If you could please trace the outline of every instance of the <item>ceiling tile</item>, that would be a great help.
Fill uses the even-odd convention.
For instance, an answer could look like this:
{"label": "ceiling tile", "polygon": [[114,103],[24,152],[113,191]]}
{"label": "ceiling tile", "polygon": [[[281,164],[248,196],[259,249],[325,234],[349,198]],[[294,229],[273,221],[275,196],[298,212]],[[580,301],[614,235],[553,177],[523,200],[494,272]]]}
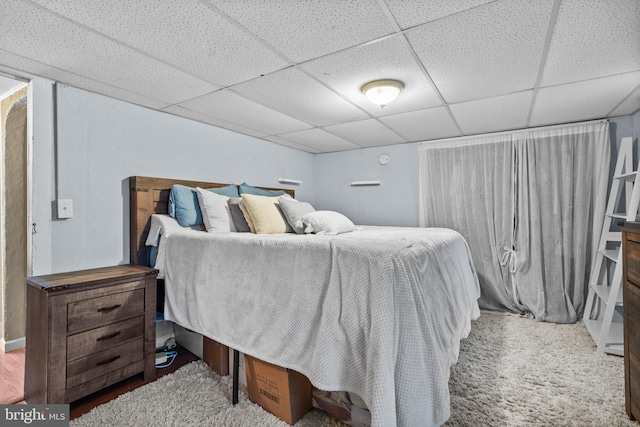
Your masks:
{"label": "ceiling tile", "polygon": [[640,72],[635,72],[570,84],[539,89],[534,105],[530,125],[535,126],[593,119],[605,117],[614,107],[636,88],[640,80]]}
{"label": "ceiling tile", "polygon": [[149,54],[204,80],[220,85],[231,85],[289,66],[288,62],[205,5],[198,1],[180,2],[169,0],[109,2],[85,2],[74,0],[32,0],[46,8]]}
{"label": "ceiling tile", "polygon": [[558,13],[541,82],[541,85],[546,86],[600,77],[632,71],[640,70],[640,0],[595,1],[575,0],[562,0]]}
{"label": "ceiling tile", "polygon": [[461,135],[446,109],[442,107],[421,110],[382,117],[378,119],[409,141],[414,142],[457,136]]}
{"label": "ceiling tile", "polygon": [[529,113],[533,91],[526,91],[513,94],[450,105],[451,112],[465,135],[493,132],[514,129],[525,128],[527,124],[528,113]]}
{"label": "ceiling tile", "polygon": [[[404,36],[401,35],[361,46],[321,58],[307,63],[300,67],[372,115],[379,116],[399,113],[417,109],[422,109],[441,105],[440,99],[427,78],[411,53],[409,46]],[[392,79],[399,80],[406,86],[397,99],[382,109],[366,99],[360,88],[366,83],[378,79]]]}
{"label": "ceiling tile", "polygon": [[363,43],[394,32],[394,27],[376,0],[321,1],[292,0],[272,2],[249,0],[207,0],[212,4],[269,44],[295,61],[300,62],[319,57],[329,53]]}
{"label": "ceiling tile", "polygon": [[425,66],[435,84],[446,101],[452,103],[497,96],[534,88],[553,4],[553,0],[526,1],[503,1],[491,3],[408,31],[406,35]]}
{"label": "ceiling tile", "polygon": [[325,127],[324,130],[341,137],[362,147],[368,147],[397,144],[408,142],[376,119],[369,119],[361,121],[347,123]]}
{"label": "ceiling tile", "polygon": [[245,98],[229,90],[221,90],[179,104],[188,109],[199,112],[231,122],[244,125],[260,131],[267,135],[287,133],[310,128],[313,126]]}
{"label": "ceiling tile", "polygon": [[450,0],[409,1],[405,0],[385,0],[389,8],[397,22],[402,29],[406,29],[421,24],[432,21],[470,9],[495,0],[457,0],[453,2]]}
{"label": "ceiling tile", "polygon": [[282,139],[313,148],[322,152],[328,152],[348,150],[361,148],[361,147],[346,140],[321,129],[316,128],[312,129],[280,135],[277,136]]}
{"label": "ceiling tile", "polygon": [[67,20],[53,15],[31,4],[20,2],[12,2],[10,7],[3,8],[3,29],[0,33],[0,45],[5,50],[83,76],[161,101],[173,103],[215,90],[217,86],[194,77],[156,60],[150,58],[111,40],[100,36]]}
{"label": "ceiling tile", "polygon": [[615,109],[609,116],[614,117],[614,116],[629,115],[634,113],[640,110],[640,85],[633,93],[618,106]]}
{"label": "ceiling tile", "polygon": [[167,106],[168,103],[152,99],[133,92],[100,82],[41,63],[0,49],[0,63],[25,72],[35,76],[39,76],[45,78],[75,87],[107,96],[135,104],[154,109],[159,109]]}
{"label": "ceiling tile", "polygon": [[234,86],[231,88],[245,97],[305,122],[318,126],[323,126],[368,118],[368,115],[306,74],[294,68],[289,68],[257,79]]}
{"label": "ceiling tile", "polygon": [[271,136],[269,137],[263,138],[277,144],[304,151],[311,153],[322,153],[323,151],[290,141],[284,139],[277,136]]}
{"label": "ceiling tile", "polygon": [[260,138],[267,136],[265,133],[240,125],[233,123],[214,117],[209,116],[200,112],[190,110],[177,105],[172,105],[161,110],[163,111],[172,114],[187,118],[226,129],[238,132],[243,134]]}
{"label": "ceiling tile", "polygon": [[[18,75],[39,76],[68,85],[223,128],[310,152],[335,151],[405,141],[418,141],[635,113],[640,110],[640,0],[440,0],[420,1],[398,0],[267,1],[245,0],[141,0],[122,2],[59,0],[0,0],[0,67]],[[381,109],[365,100],[359,89],[364,83],[379,78],[396,78],[406,85],[398,100]]]}

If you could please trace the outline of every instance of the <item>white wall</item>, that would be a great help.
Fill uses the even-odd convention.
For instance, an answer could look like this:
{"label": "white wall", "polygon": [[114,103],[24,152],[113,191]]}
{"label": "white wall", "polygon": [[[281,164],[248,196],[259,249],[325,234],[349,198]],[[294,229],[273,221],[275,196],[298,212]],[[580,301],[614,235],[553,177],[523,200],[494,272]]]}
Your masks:
{"label": "white wall", "polygon": [[[419,226],[418,185],[418,151],[417,144],[401,144],[396,145],[322,154],[316,154],[314,159],[315,189],[314,197],[316,209],[326,209],[338,211],[344,214],[357,224],[374,225]],[[383,184],[373,187],[350,187],[351,181],[380,180]],[[378,160],[381,154],[387,154],[391,161],[386,165],[381,165]]]}
{"label": "white wall", "polygon": [[[52,100],[52,84],[46,80],[36,79],[32,81],[33,111],[33,218],[37,232],[33,237],[33,274],[43,274],[129,262],[128,229],[129,225],[128,176],[139,175],[239,183],[245,181],[253,185],[281,187],[276,178],[285,177],[303,180],[303,186],[295,187],[298,199],[311,202],[317,209],[328,209],[342,212],[358,224],[412,226],[419,226],[418,187],[418,144],[405,144],[314,155],[192,121],[137,106],[70,87],[61,87],[59,94],[59,197],[73,199],[75,216],[66,220],[56,220],[53,203],[55,199]],[[616,146],[622,136],[640,136],[640,112],[636,114],[612,119],[612,145]],[[375,187],[350,187],[353,180],[381,180],[383,185]],[[388,165],[379,165],[378,157],[385,153],[392,159]]]}
{"label": "white wall", "polygon": [[36,234],[32,234],[32,243],[31,274],[36,275],[54,273],[53,261],[52,218],[51,206],[55,196],[53,165],[54,160],[53,133],[52,83],[43,79],[35,78],[30,83],[29,93],[31,110],[30,115],[32,119],[29,124],[32,136],[31,146],[32,154],[31,167],[32,171],[31,190],[31,220],[35,225]]}
{"label": "white wall", "polygon": [[295,187],[298,198],[312,200],[313,178],[313,155],[200,123],[134,105],[71,87],[61,86],[58,92],[58,184],[59,198],[73,200],[74,218],[57,221],[53,206],[55,198],[52,137],[46,128],[51,126],[50,107],[44,99],[51,96],[51,85],[36,80],[34,84],[34,125],[42,130],[34,130],[34,160],[33,209],[37,230],[33,240],[33,275],[127,263],[129,259],[129,210],[128,177],[134,175],[239,183],[243,181],[256,186],[283,187],[277,182],[278,176],[303,180],[303,186]]}
{"label": "white wall", "polygon": [[[315,198],[318,208],[336,210],[343,213],[358,224],[379,225],[419,226],[419,187],[418,144],[403,144],[341,152],[315,155]],[[617,117],[609,119],[611,132],[612,156],[612,173],[620,141],[623,137],[632,136],[637,141],[640,137],[640,111],[633,115]],[[349,183],[354,180],[372,180],[379,179],[383,182],[380,187],[350,187]],[[384,153],[390,155],[392,161],[386,166],[381,166],[378,162],[379,155]]]}

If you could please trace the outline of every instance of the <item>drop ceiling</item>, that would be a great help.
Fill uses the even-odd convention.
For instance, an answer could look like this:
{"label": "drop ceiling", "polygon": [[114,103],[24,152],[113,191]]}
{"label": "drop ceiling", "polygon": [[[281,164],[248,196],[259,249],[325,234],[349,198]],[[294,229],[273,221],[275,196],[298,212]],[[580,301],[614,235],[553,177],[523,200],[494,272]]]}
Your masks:
{"label": "drop ceiling", "polygon": [[[640,109],[640,0],[428,0],[279,0],[138,0],[134,1],[0,0],[0,71],[25,76],[39,76],[143,106],[199,121],[312,153],[331,152],[492,132],[632,114]],[[400,80],[406,86],[397,99],[382,109],[366,100],[359,88],[368,81],[388,78]]]}

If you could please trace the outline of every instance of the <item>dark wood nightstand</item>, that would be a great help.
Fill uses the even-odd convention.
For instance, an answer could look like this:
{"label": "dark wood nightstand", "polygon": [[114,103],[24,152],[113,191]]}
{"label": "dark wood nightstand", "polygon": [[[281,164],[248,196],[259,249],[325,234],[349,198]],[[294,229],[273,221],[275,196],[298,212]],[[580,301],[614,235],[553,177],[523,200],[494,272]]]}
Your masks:
{"label": "dark wood nightstand", "polygon": [[25,400],[30,403],[68,403],[143,371],[145,380],[155,377],[155,319],[157,270],[141,266],[123,265],[27,278],[27,307],[25,381]]}
{"label": "dark wood nightstand", "polygon": [[625,394],[626,412],[630,418],[636,420],[640,418],[640,290],[640,224],[628,222],[622,228],[623,276],[622,280],[624,308],[624,351],[625,373]]}

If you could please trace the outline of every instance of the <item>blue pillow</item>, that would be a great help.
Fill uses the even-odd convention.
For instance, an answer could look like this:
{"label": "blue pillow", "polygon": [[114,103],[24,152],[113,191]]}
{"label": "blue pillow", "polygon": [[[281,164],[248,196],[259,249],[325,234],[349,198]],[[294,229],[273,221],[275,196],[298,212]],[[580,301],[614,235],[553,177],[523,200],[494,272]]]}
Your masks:
{"label": "blue pillow", "polygon": [[[186,227],[203,224],[203,220],[199,205],[195,188],[177,184],[172,186],[169,198],[169,215],[177,220],[181,226]],[[230,197],[240,197],[237,187],[232,184],[224,187],[207,189],[218,194]]]}
{"label": "blue pillow", "polygon": [[286,191],[280,190],[265,190],[256,188],[247,184],[243,182],[239,187],[239,193],[242,194],[258,195],[263,196],[269,196],[274,197],[284,195]]}
{"label": "blue pillow", "polygon": [[214,188],[209,188],[208,190],[220,195],[222,195],[230,197],[240,197],[239,191],[237,186],[233,184],[231,184],[224,187]]}

